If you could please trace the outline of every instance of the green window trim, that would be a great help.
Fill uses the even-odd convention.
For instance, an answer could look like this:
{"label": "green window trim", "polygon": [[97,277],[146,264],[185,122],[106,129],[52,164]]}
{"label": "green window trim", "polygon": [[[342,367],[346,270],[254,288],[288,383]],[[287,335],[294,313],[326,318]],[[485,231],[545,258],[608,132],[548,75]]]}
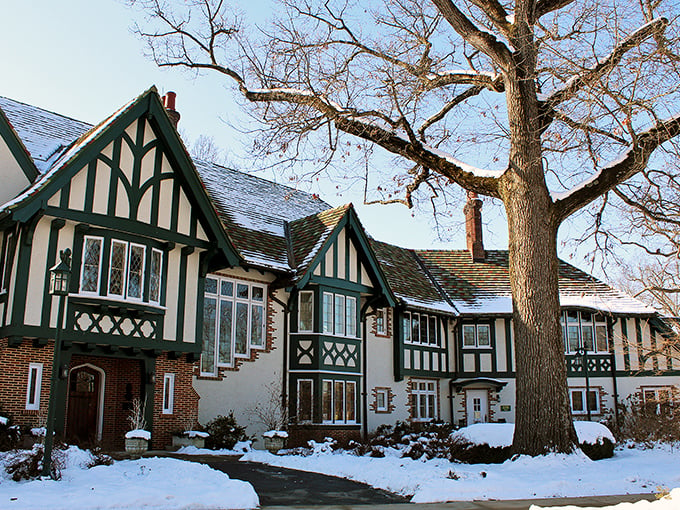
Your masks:
{"label": "green window trim", "polygon": [[402,336],[404,344],[408,345],[442,347],[442,337],[440,320],[437,316],[425,313],[404,311],[401,316]]}
{"label": "green window trim", "polygon": [[586,352],[593,353],[609,353],[609,336],[607,320],[605,316],[601,314],[574,310],[566,310],[561,315],[561,325],[563,329],[563,336],[566,354],[576,354],[579,349],[585,349]]}
{"label": "green window trim", "polygon": [[314,291],[300,291],[298,297],[298,332],[302,332],[306,333],[313,332],[314,328]]}
{"label": "green window trim", "polygon": [[322,294],[322,334],[345,338],[350,338],[354,339],[359,338],[359,332],[357,320],[357,297],[345,294],[324,291]]}
{"label": "green window trim", "polygon": [[357,385],[356,381],[340,379],[323,379],[322,384],[321,405],[322,413],[321,420],[323,424],[330,424],[353,425],[359,423],[357,419]]}

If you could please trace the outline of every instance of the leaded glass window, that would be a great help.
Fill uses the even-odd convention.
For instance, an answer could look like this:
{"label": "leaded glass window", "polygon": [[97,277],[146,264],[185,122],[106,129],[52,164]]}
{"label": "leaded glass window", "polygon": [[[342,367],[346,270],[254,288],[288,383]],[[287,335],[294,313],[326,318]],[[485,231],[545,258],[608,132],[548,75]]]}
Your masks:
{"label": "leaded glass window", "polygon": [[80,291],[87,292],[98,293],[99,289],[100,272],[102,248],[102,238],[89,237],[85,237],[83,245],[83,264],[81,276],[81,284]]}

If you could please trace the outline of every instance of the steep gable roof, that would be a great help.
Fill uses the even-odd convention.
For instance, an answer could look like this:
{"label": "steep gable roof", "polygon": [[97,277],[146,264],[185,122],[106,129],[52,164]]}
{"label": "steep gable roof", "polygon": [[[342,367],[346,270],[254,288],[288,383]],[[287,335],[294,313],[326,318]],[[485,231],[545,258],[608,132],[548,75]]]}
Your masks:
{"label": "steep gable roof", "polygon": [[15,104],[10,115],[20,127],[16,132],[42,172],[28,189],[0,207],[0,214],[11,215],[16,220],[25,221],[46,205],[47,199],[78,171],[84,164],[94,157],[112,140],[121,133],[137,118],[146,115],[158,137],[167,149],[167,155],[174,163],[173,168],[187,184],[187,194],[203,215],[218,245],[230,264],[239,263],[239,257],[221,224],[213,206],[205,194],[203,186],[192,161],[168,117],[155,88],[151,88],[126,104],[98,125],[93,127],[87,124],[40,109],[19,103]]}
{"label": "steep gable roof", "polygon": [[[473,262],[468,250],[416,250],[415,252],[446,293],[449,299],[461,314],[512,314],[512,301],[508,269],[508,251],[487,250],[485,260]],[[559,271],[559,281],[560,303],[562,307],[591,309],[614,314],[651,315],[656,312],[636,299],[613,288],[592,276],[565,262],[560,260]]]}

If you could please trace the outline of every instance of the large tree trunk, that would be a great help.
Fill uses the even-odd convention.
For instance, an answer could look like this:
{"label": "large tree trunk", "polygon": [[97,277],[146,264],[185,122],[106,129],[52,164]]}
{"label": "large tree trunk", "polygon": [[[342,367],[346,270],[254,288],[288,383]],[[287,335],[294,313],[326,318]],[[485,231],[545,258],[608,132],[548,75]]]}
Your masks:
{"label": "large tree trunk", "polygon": [[577,441],[569,406],[563,344],[559,315],[558,262],[556,245],[558,222],[552,215],[552,203],[545,180],[540,135],[540,112],[534,86],[531,45],[527,43],[529,50],[522,56],[514,54],[516,74],[506,77],[506,93],[511,140],[510,167],[502,179],[501,194],[506,209],[509,229],[509,273],[513,298],[513,316],[516,353],[516,421],[513,447],[514,453],[538,455],[551,451],[572,452]]}

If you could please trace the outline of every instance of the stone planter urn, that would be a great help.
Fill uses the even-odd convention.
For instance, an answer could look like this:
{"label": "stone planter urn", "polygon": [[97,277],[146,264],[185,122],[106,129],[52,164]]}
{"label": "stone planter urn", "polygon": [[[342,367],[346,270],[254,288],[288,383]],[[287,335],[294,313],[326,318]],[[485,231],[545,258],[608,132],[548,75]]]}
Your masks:
{"label": "stone planter urn", "polygon": [[205,439],[210,435],[204,432],[196,431],[186,431],[181,434],[172,436],[172,443],[173,447],[179,448],[188,446],[192,446],[200,449],[205,448]]}
{"label": "stone planter urn", "polygon": [[144,452],[148,451],[148,445],[150,438],[150,432],[143,430],[134,430],[126,433],[125,438],[125,450],[134,457],[141,457]]}
{"label": "stone planter urn", "polygon": [[264,433],[263,436],[264,442],[264,446],[270,453],[275,454],[280,450],[285,447],[285,443],[288,437],[288,433],[284,431],[276,431],[272,430]]}

